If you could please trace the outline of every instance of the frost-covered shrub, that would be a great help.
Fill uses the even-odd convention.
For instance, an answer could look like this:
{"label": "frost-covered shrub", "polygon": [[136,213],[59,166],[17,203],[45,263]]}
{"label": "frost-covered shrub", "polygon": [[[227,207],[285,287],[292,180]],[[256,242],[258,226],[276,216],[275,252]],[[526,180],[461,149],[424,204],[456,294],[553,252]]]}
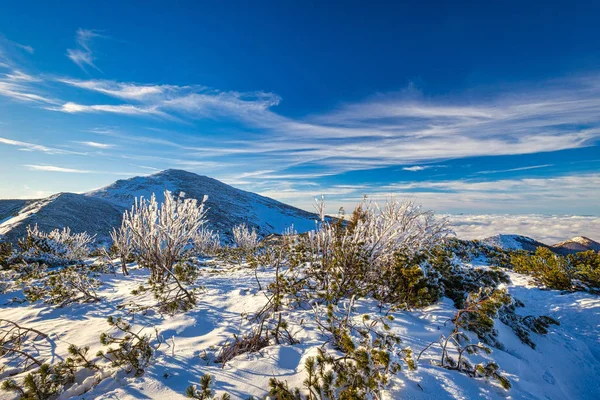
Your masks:
{"label": "frost-covered shrub", "polygon": [[257,233],[254,228],[250,229],[246,224],[241,224],[232,228],[233,238],[235,246],[245,251],[251,251],[255,249],[258,245],[260,240]]}
{"label": "frost-covered shrub", "polygon": [[206,228],[207,227],[202,227],[199,232],[194,241],[193,247],[193,251],[195,255],[202,256],[208,256],[217,254],[221,246],[221,242],[219,233]]}
{"label": "frost-covered shrub", "polygon": [[170,191],[164,190],[164,202],[159,205],[154,194],[147,200],[142,197],[136,200],[131,211],[126,211],[123,216],[123,225],[130,244],[141,264],[150,269],[152,282],[163,282],[173,278],[173,266],[185,257],[186,252],[190,250],[199,239],[201,235],[201,229],[206,222],[205,197],[201,203],[194,199],[185,199],[183,194],[176,196],[172,195]]}
{"label": "frost-covered shrub", "polygon": [[324,201],[316,202],[316,209],[319,213],[321,222],[318,229],[309,233],[309,240],[315,252],[325,257],[329,256],[328,251],[336,251],[330,246],[336,235],[341,235],[340,241],[344,244],[358,245],[366,257],[366,261],[373,267],[384,267],[392,263],[396,253],[402,253],[410,256],[428,251],[446,238],[450,231],[446,220],[435,218],[433,212],[425,210],[409,201],[401,202],[394,198],[390,198],[382,207],[375,202],[364,200],[357,208],[350,223],[345,229],[340,229],[340,224],[330,223],[325,220],[324,207]]}
{"label": "frost-covered shrub", "polygon": [[123,275],[129,275],[127,268],[127,263],[130,258],[132,249],[131,240],[131,234],[129,233],[127,225],[123,219],[121,227],[118,230],[114,228],[110,235],[113,242],[112,250],[117,254],[120,259],[122,271]]}
{"label": "frost-covered shrub", "polygon": [[[315,204],[321,220],[315,229],[299,240],[288,253],[288,259],[292,268],[297,270],[298,278],[304,282],[309,290],[329,302],[336,302],[343,297],[372,295],[383,301],[397,301],[407,303],[400,292],[396,297],[388,286],[390,280],[395,287],[408,286],[405,290],[412,291],[422,274],[414,268],[413,260],[426,254],[433,248],[443,242],[449,232],[446,221],[435,219],[432,212],[424,210],[410,202],[400,202],[392,198],[383,207],[365,200],[356,208],[349,221],[344,221],[342,214],[335,220],[326,219],[323,199]],[[423,280],[418,285],[427,285]],[[403,265],[402,259],[408,263]]]}
{"label": "frost-covered shrub", "polygon": [[19,246],[22,251],[21,258],[28,262],[41,262],[51,266],[67,264],[71,264],[83,261],[90,253],[90,246],[94,240],[94,236],[91,236],[84,232],[75,234],[70,232],[70,228],[66,227],[61,230],[56,229],[48,233],[40,231],[36,224],[32,229],[31,225],[27,227],[27,236],[19,241]]}

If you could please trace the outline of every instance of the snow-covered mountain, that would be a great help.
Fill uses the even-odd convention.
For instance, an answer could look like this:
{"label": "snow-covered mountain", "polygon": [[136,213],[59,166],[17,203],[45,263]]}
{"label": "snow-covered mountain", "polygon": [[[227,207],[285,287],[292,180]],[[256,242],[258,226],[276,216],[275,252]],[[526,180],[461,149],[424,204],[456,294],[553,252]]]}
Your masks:
{"label": "snow-covered mountain", "polygon": [[549,246],[532,238],[524,236],[512,234],[499,234],[494,236],[492,236],[482,240],[485,243],[506,250],[521,250],[534,251],[538,247],[549,247]]}
{"label": "snow-covered mountain", "polygon": [[119,225],[123,211],[131,207],[135,198],[142,196],[149,198],[154,192],[160,203],[165,188],[176,193],[184,192],[186,198],[194,198],[201,200],[207,194],[208,218],[210,227],[226,235],[230,233],[233,226],[243,223],[255,228],[262,235],[281,232],[293,225],[298,232],[304,232],[314,228],[316,215],[263,196],[238,189],[211,178],[180,170],[166,170],[153,175],[117,181],[109,186],[83,194],[62,193],[40,200],[17,203],[12,200],[0,201],[0,216],[7,215],[0,222],[0,235],[5,235],[5,240],[14,241],[25,233],[26,226],[36,224],[45,231],[68,226],[75,232],[86,232],[97,235],[97,239],[101,242],[107,240],[112,227]]}
{"label": "snow-covered mountain", "polygon": [[578,236],[568,240],[555,244],[551,247],[557,252],[563,254],[567,254],[590,250],[596,251],[600,251],[600,243],[586,237]]}

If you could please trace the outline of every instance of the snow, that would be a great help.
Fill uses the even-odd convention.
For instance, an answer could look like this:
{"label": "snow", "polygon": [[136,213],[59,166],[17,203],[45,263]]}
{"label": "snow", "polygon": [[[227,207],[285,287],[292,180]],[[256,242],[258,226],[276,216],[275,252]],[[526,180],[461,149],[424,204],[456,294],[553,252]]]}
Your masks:
{"label": "snow", "polygon": [[[314,310],[285,311],[284,315],[299,344],[270,346],[257,353],[240,355],[222,367],[209,361],[218,353],[218,347],[250,325],[242,316],[258,311],[266,302],[266,296],[257,290],[252,269],[204,259],[202,263],[200,281],[204,287],[197,306],[191,311],[173,316],[162,315],[156,312],[129,314],[117,306],[133,301],[142,305],[153,301],[150,295],[132,296],[130,292],[148,279],[147,271],[130,266],[131,276],[102,275],[104,286],[97,292],[104,298],[100,303],[74,304],[64,308],[56,308],[40,303],[6,304],[9,299],[21,295],[18,291],[0,295],[0,317],[50,334],[49,346],[37,346],[40,358],[55,362],[66,356],[69,343],[90,346],[90,355],[100,351],[99,334],[110,330],[105,318],[122,316],[138,328],[151,332],[155,326],[164,341],[156,352],[151,365],[142,377],[136,378],[117,369],[106,368],[65,392],[60,398],[105,399],[175,399],[184,398],[186,386],[198,382],[203,373],[213,375],[217,394],[227,391],[234,399],[246,399],[249,395],[264,396],[268,389],[269,378],[274,377],[288,382],[290,386],[301,386],[304,379],[303,365],[307,357],[313,356],[323,340],[313,321]],[[514,386],[507,392],[494,383],[437,367],[430,362],[439,359],[439,350],[432,348],[424,352],[416,371],[403,370],[390,381],[390,389],[384,398],[427,399],[567,399],[600,398],[600,297],[586,293],[566,293],[539,289],[531,283],[529,277],[509,272],[512,282],[506,286],[510,293],[526,304],[517,310],[521,315],[540,314],[556,317],[562,325],[551,328],[547,336],[531,335],[537,346],[535,350],[521,343],[510,328],[495,321],[504,350],[494,349],[492,355],[476,356],[496,361]],[[390,323],[393,332],[398,333],[403,341],[402,346],[410,346],[416,355],[430,343],[449,333],[453,327],[448,321],[456,311],[450,299],[444,299],[434,305],[418,311],[391,313],[396,319]],[[362,299],[356,303],[358,317],[365,312],[378,313],[377,303]],[[258,278],[265,284],[273,279],[273,270],[259,269]],[[11,394],[0,392],[0,399],[13,399]]]}
{"label": "snow", "polygon": [[520,242],[516,240],[522,236],[516,235],[504,234],[500,234],[484,239],[484,242],[501,248],[507,250],[521,250],[522,246]]}

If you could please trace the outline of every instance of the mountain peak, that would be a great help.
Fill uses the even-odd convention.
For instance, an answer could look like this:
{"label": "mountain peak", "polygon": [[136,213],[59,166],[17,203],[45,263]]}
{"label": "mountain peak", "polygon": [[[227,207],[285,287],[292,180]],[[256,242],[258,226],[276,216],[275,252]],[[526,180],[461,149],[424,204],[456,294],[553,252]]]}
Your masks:
{"label": "mountain peak", "polygon": [[577,236],[573,238],[562,242],[557,243],[552,246],[559,253],[564,254],[575,253],[575,252],[591,250],[596,251],[600,251],[600,243],[593,240],[589,238],[582,236]]}

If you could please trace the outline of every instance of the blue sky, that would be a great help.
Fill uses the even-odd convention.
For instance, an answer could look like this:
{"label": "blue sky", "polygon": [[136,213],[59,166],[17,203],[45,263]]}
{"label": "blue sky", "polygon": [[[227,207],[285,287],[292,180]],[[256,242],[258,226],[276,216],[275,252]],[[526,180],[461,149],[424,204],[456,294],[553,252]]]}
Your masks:
{"label": "blue sky", "polygon": [[408,197],[442,213],[536,213],[600,215],[600,3],[596,2],[287,2],[101,2],[60,2],[60,6],[31,1],[5,3],[0,17],[0,198],[35,198],[61,191],[84,192],[126,177],[151,173],[168,168],[187,169],[309,210],[314,197],[325,194],[332,213],[341,205],[349,210],[366,194],[376,199],[389,196]]}

